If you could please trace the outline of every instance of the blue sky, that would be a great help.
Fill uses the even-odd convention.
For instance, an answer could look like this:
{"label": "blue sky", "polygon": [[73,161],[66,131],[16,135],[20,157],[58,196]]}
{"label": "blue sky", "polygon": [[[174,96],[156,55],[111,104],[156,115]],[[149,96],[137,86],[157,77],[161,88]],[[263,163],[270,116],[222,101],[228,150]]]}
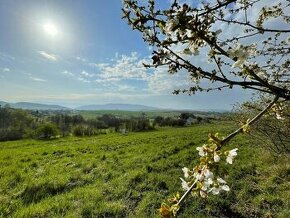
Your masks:
{"label": "blue sky", "polygon": [[[0,13],[0,27],[1,31],[0,44],[0,100],[12,102],[23,101],[46,103],[54,103],[72,107],[87,104],[125,103],[136,104],[141,104],[166,108],[202,110],[223,109],[231,109],[233,104],[250,98],[250,93],[237,89],[222,92],[210,93],[198,93],[194,96],[181,95],[175,96],[171,94],[174,88],[183,87],[188,84],[187,76],[184,72],[170,77],[164,69],[147,70],[142,67],[142,62],[147,62],[152,51],[143,41],[140,34],[131,30],[125,21],[121,19],[121,0],[113,0],[100,1],[92,0],[9,0],[1,0]],[[55,35],[45,29],[49,23],[57,31]]]}

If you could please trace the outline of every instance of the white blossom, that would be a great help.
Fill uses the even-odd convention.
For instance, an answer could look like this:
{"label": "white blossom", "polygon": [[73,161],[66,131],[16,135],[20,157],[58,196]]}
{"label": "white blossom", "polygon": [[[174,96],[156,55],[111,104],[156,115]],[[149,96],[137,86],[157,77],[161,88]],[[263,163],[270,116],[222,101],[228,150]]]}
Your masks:
{"label": "white blossom", "polygon": [[198,51],[199,45],[198,47],[195,43],[191,42],[189,45],[189,47],[188,47],[192,54],[195,56],[199,55],[199,49]]}
{"label": "white blossom", "polygon": [[281,116],[281,114],[276,112],[276,118],[279,120],[284,120],[285,118]]}
{"label": "white blossom", "polygon": [[214,176],[212,172],[210,170],[206,169],[205,168],[204,173],[205,178],[213,178]]}
{"label": "white blossom", "polygon": [[180,178],[180,179],[182,182],[182,188],[186,191],[190,188],[187,183],[183,178]]}
{"label": "white blossom", "polygon": [[217,182],[221,184],[226,184],[226,181],[221,178],[217,178]]}
{"label": "white blossom", "polygon": [[214,195],[218,195],[222,189],[224,191],[229,191],[230,189],[228,185],[223,185],[221,186],[216,186],[212,188],[209,192],[210,192]]}
{"label": "white blossom", "polygon": [[230,164],[232,164],[233,160],[234,157],[237,156],[237,152],[238,148],[237,148],[230,150],[228,155],[226,159],[226,162]]}
{"label": "white blossom", "polygon": [[265,70],[261,70],[257,72],[255,72],[257,76],[263,79],[267,79],[268,77],[268,75],[266,71]]}
{"label": "white blossom", "polygon": [[209,192],[210,192],[214,195],[216,195],[220,193],[220,191],[229,191],[230,189],[228,185],[226,185],[226,181],[221,178],[217,178],[217,183],[215,183],[214,187],[209,190]]}
{"label": "white blossom", "polygon": [[154,36],[154,32],[150,29],[145,29],[143,33],[143,37],[147,40],[149,40]]}
{"label": "white blossom", "polygon": [[232,68],[237,68],[235,67],[241,68],[243,65],[246,59],[244,58],[239,58],[232,66]]}
{"label": "white blossom", "polygon": [[228,185],[223,185],[221,186],[222,190],[226,191],[230,191],[230,189]]}
{"label": "white blossom", "polygon": [[214,153],[214,162],[219,162],[220,161],[220,157],[215,151]]}
{"label": "white blossom", "polygon": [[184,174],[184,177],[187,178],[189,177],[189,169],[187,167],[183,167],[182,170]]}
{"label": "white blossom", "polygon": [[169,35],[171,34],[173,30],[179,23],[180,22],[176,19],[171,19],[166,23],[165,28],[165,32]]}
{"label": "white blossom", "polygon": [[214,195],[220,194],[219,193],[221,189],[218,187],[214,187],[209,191]]}
{"label": "white blossom", "polygon": [[252,44],[253,45],[247,46],[242,46],[241,44],[237,43],[236,47],[228,50],[228,55],[229,53],[230,58],[236,59],[235,63],[232,66],[232,68],[239,67],[240,69],[249,57],[250,56],[256,54],[256,46]]}
{"label": "white blossom", "polygon": [[201,189],[201,190],[205,191],[209,189],[209,188],[213,183],[213,182],[212,178],[209,178],[205,180],[204,181],[202,184],[203,185]]}
{"label": "white blossom", "polygon": [[187,29],[186,32],[186,36],[189,38],[191,38],[193,35],[191,31]]}
{"label": "white blossom", "polygon": [[194,175],[193,175],[196,179],[200,181],[203,180],[204,176],[202,173],[194,173]]}
{"label": "white blossom", "polygon": [[198,147],[195,149],[199,151],[199,155],[201,156],[205,156],[205,154],[206,154],[204,150],[204,146],[202,147]]}
{"label": "white blossom", "polygon": [[230,189],[228,185],[226,185],[226,181],[221,178],[217,178],[217,181],[219,184],[220,189],[225,191],[229,191]]}

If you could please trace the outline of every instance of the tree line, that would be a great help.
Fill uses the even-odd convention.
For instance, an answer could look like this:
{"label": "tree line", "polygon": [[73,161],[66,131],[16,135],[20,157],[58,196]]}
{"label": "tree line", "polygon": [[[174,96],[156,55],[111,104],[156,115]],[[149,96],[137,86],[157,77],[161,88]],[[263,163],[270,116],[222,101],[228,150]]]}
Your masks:
{"label": "tree line", "polygon": [[[81,115],[78,114],[74,115],[63,113],[59,113],[55,112],[54,114],[36,111],[28,111],[20,109],[16,109],[7,107],[0,107],[0,141],[16,140],[25,138],[48,139],[59,137],[64,137],[72,135],[77,136],[90,136],[112,132],[119,132],[125,134],[129,132],[148,131],[156,129],[156,126],[162,127],[167,126],[171,126],[175,127],[189,125],[201,122],[208,122],[207,119],[195,116],[190,113],[183,113],[178,117],[167,117],[157,116],[153,119],[148,118],[143,112],[139,117],[121,118],[111,114],[107,114],[91,119],[86,119]],[[189,119],[192,122],[188,122]]]}

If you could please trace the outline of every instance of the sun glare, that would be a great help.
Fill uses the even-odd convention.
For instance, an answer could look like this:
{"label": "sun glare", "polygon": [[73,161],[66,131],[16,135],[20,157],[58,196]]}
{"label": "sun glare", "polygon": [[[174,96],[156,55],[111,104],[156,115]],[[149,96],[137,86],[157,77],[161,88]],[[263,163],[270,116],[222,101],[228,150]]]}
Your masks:
{"label": "sun glare", "polygon": [[48,34],[48,35],[53,36],[57,35],[58,31],[56,27],[53,23],[45,23],[43,26],[44,31]]}

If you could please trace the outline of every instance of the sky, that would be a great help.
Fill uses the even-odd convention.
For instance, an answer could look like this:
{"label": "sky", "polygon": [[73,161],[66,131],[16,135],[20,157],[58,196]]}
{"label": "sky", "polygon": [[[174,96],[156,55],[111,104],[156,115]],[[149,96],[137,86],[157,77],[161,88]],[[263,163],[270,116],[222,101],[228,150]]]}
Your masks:
{"label": "sky", "polygon": [[144,43],[140,33],[131,30],[126,21],[121,19],[121,12],[122,2],[118,0],[108,0],[104,1],[88,0],[0,0],[0,101],[17,102],[21,101],[56,104],[72,107],[89,104],[105,104],[109,103],[140,104],[169,109],[214,110],[230,110],[234,104],[250,99],[251,93],[241,89],[226,90],[221,92],[199,93],[193,96],[183,94],[175,96],[171,93],[176,88],[183,88],[189,84],[188,75],[184,72],[171,76],[163,68],[150,70],[143,68],[142,62],[149,62],[152,49]]}

